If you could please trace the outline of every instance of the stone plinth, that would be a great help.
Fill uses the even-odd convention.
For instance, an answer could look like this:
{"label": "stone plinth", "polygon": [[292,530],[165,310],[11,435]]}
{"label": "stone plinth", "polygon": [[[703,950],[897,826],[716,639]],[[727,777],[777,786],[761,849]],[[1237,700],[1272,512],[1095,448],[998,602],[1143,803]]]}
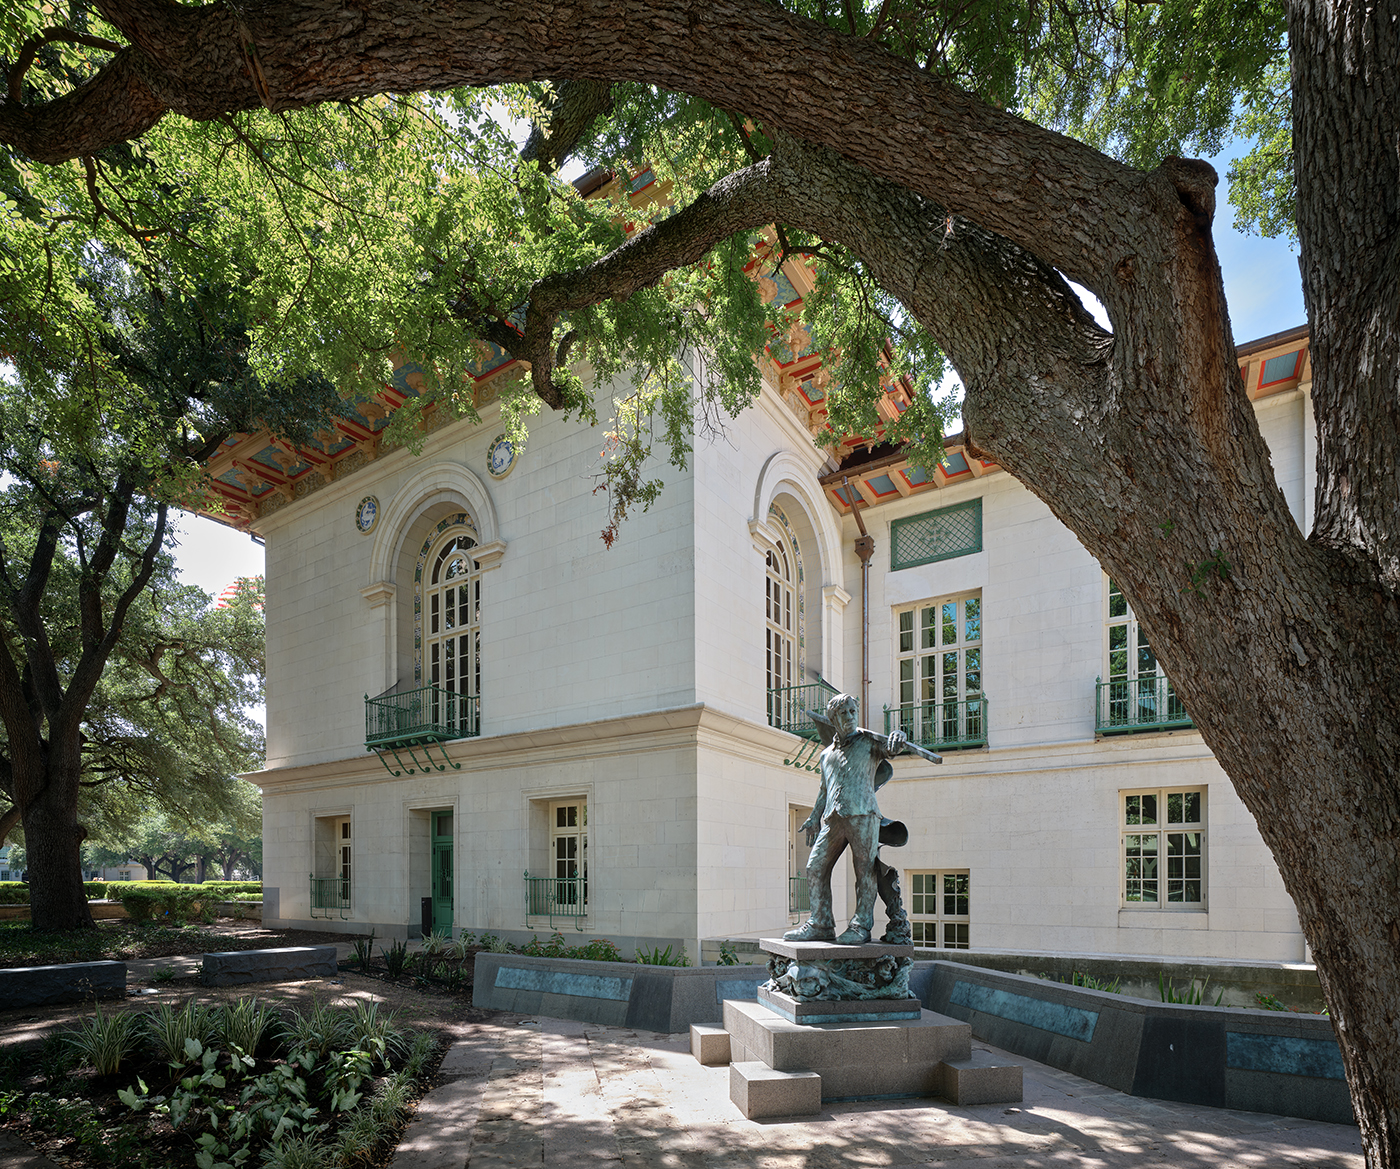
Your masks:
{"label": "stone plinth", "polygon": [[839,945],[833,942],[797,942],[771,938],[762,938],[759,944],[762,951],[805,963],[828,960],[876,959],[887,956],[895,958],[914,958],[914,945],[895,945],[878,942],[873,942],[862,945]]}
{"label": "stone plinth", "polygon": [[942,1095],[944,1088],[943,1061],[965,1060],[971,1057],[971,1026],[922,1009],[919,1019],[813,1025],[787,1021],[762,1003],[731,1001],[724,1003],[725,1025],[731,1040],[731,1059],[736,1063],[758,1062],[779,1072],[815,1071],[821,1078],[821,1098],[825,1101],[862,1098]]}
{"label": "stone plinth", "polygon": [[691,1053],[702,1066],[723,1066],[731,1062],[730,1051],[730,1036],[723,1028],[696,1024],[690,1026]]}
{"label": "stone plinth", "polygon": [[757,1000],[790,1022],[809,1024],[918,1020],[921,1016],[922,1005],[918,998],[894,999],[827,1000],[802,1001],[780,991],[759,987]]}
{"label": "stone plinth", "polygon": [[980,1050],[973,1052],[967,1060],[946,1060],[941,1066],[943,1074],[942,1095],[955,1104],[964,1106],[991,1103],[1014,1103],[1022,1100],[1023,1084],[1023,1070],[1021,1066],[1007,1059]]}
{"label": "stone plinth", "polygon": [[730,1064],[730,1099],[748,1119],[754,1119],[815,1114],[821,1111],[822,1097],[821,1076],[808,1072],[779,1072],[758,1061]]}
{"label": "stone plinth", "polygon": [[91,962],[51,965],[37,967],[0,969],[0,1007],[12,1008],[85,1001],[100,998],[125,997],[127,984],[127,968],[124,962],[104,960]]}
{"label": "stone plinth", "polygon": [[293,947],[207,953],[203,955],[202,983],[209,986],[233,986],[259,982],[300,980],[335,976],[338,972],[336,946],[330,945],[315,947]]}

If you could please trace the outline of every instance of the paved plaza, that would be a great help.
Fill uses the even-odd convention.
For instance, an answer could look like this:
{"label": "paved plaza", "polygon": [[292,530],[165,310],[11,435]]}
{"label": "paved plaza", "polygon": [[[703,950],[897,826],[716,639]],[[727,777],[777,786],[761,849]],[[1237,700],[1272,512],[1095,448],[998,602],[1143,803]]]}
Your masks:
{"label": "paved plaza", "polygon": [[747,1121],[728,1100],[729,1068],[704,1068],[690,1056],[687,1038],[543,1018],[508,1018],[471,1025],[443,1062],[444,1083],[424,1098],[393,1163],[393,1169],[504,1169],[519,1166],[575,1166],[616,1162],[630,1169],[801,1169],[820,1166],[899,1167],[970,1161],[985,1169],[1206,1167],[1310,1165],[1362,1169],[1360,1135],[1353,1127],[1135,1098],[1017,1056],[1025,1071],[1023,1104],[955,1107],[939,1100],[893,1100],[831,1105],[818,1116],[788,1120]]}

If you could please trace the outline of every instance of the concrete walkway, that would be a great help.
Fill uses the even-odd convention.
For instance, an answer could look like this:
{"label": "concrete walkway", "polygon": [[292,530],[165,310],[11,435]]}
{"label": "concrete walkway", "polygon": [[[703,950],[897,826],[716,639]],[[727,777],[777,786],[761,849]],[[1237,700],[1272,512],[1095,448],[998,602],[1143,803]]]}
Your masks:
{"label": "concrete walkway", "polygon": [[728,1068],[703,1068],[690,1055],[686,1038],[556,1020],[505,1017],[501,1021],[471,1025],[470,1035],[454,1044],[441,1068],[448,1081],[423,1098],[390,1169],[469,1169],[619,1163],[627,1169],[801,1169],[834,1166],[898,1168],[975,1160],[979,1169],[1225,1169],[1300,1165],[1363,1169],[1360,1139],[1355,1127],[1138,1099],[1017,1056],[1024,1067],[1025,1101],[1020,1105],[956,1107],[939,1100],[905,1100],[833,1105],[816,1117],[748,1122],[728,1100]]}

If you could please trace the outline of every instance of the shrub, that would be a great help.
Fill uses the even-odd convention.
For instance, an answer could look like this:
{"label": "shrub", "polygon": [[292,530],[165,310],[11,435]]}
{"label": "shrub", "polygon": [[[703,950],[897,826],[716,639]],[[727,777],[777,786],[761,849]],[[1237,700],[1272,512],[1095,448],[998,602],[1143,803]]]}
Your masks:
{"label": "shrub", "polygon": [[85,1020],[67,1038],[68,1042],[100,1076],[112,1075],[120,1070],[122,1060],[136,1048],[138,1036],[136,1015],[129,1013],[117,1013],[104,1016],[99,1008],[94,1018]]}
{"label": "shrub", "polygon": [[649,951],[644,948],[637,947],[635,961],[639,964],[661,966],[688,967],[690,963],[683,944],[678,954],[672,955],[672,948],[669,944],[664,951],[658,946]]}
{"label": "shrub", "polygon": [[85,895],[88,900],[98,900],[106,898],[106,892],[108,883],[105,881],[84,881],[84,887]]}
{"label": "shrub", "polygon": [[218,1033],[220,1019],[214,1010],[190,1000],[179,1011],[167,1004],[145,1018],[147,1036],[161,1057],[173,1066],[183,1066],[189,1059],[187,1044],[188,1040],[196,1040],[202,1046],[212,1041]]}
{"label": "shrub", "polygon": [[29,892],[28,885],[22,882],[14,881],[0,882],[0,905],[29,904]]}
{"label": "shrub", "polygon": [[121,882],[119,898],[131,919],[139,921],[169,919],[182,922],[199,913],[208,895],[200,885],[178,885],[171,883]]}
{"label": "shrub", "polygon": [[202,887],[218,900],[230,900],[248,897],[252,899],[261,899],[262,891],[262,881],[206,881]]}

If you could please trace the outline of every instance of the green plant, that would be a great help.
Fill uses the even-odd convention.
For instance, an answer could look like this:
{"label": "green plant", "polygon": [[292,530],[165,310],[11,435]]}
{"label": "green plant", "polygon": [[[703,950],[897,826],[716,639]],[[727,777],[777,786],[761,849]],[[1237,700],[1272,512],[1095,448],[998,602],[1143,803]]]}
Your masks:
{"label": "green plant", "polygon": [[392,1012],[381,1014],[379,1005],[376,1001],[356,1000],[348,1021],[347,1034],[357,1048],[372,1052],[387,1068],[391,1058],[404,1054],[410,1049],[406,1034],[395,1026],[397,1015]]}
{"label": "green plant", "polygon": [[494,934],[488,933],[481,936],[479,944],[483,949],[493,953],[509,953],[515,950],[508,942]]}
{"label": "green plant", "polygon": [[216,1036],[219,1020],[214,1011],[207,1007],[190,1000],[177,1010],[172,1004],[164,1004],[145,1018],[147,1036],[161,1057],[173,1067],[180,1067],[189,1061],[189,1041],[194,1040],[202,1047]]}
{"label": "green plant", "polygon": [[132,920],[143,921],[149,920],[183,922],[202,912],[204,899],[208,896],[202,886],[164,883],[127,882],[121,884],[119,899]]}
{"label": "green plant", "polygon": [[421,952],[431,957],[441,956],[451,944],[450,932],[434,930],[423,938]]}
{"label": "green plant", "polygon": [[397,978],[402,976],[408,966],[409,956],[406,941],[399,940],[393,943],[387,948],[381,948],[381,954],[384,960],[387,972],[390,978]]}
{"label": "green plant", "polygon": [[346,1047],[350,1041],[350,1021],[346,1013],[318,1000],[314,1000],[306,1011],[294,1011],[285,1025],[286,1040],[293,1049],[309,1052],[323,1057],[332,1051]]}
{"label": "green plant", "polygon": [[566,957],[590,960],[618,962],[622,961],[622,955],[616,944],[607,939],[597,938],[577,947],[573,948],[566,953]]}
{"label": "green plant", "polygon": [[717,964],[721,966],[735,966],[739,965],[736,949],[733,942],[728,940],[723,940],[720,944],[720,955]]}
{"label": "green plant", "polygon": [[1179,991],[1159,971],[1159,990],[1162,1002],[1167,1003],[1198,1006],[1205,1005],[1222,1006],[1224,990],[1220,991],[1214,1004],[1206,1004],[1203,1000],[1203,993],[1208,982],[1208,977],[1198,985],[1192,980],[1184,991]]}
{"label": "green plant", "polygon": [[28,904],[30,898],[28,885],[22,882],[0,882],[0,904],[8,905],[17,904]]}
{"label": "green plant", "polygon": [[271,1146],[264,1152],[262,1162],[265,1169],[329,1169],[334,1163],[334,1147],[312,1137],[291,1137],[278,1144]]}
{"label": "green plant", "polygon": [[431,1032],[421,1031],[415,1034],[410,1044],[401,1075],[412,1081],[423,1080],[427,1063],[435,1052],[437,1047],[437,1040]]}
{"label": "green plant", "polygon": [[220,1036],[223,1043],[250,1056],[256,1056],[257,1051],[272,1028],[276,1017],[272,1009],[255,998],[243,998],[225,1006],[218,1019]]}
{"label": "green plant", "polygon": [[1108,993],[1121,994],[1121,977],[1108,981],[1102,980],[1091,975],[1072,970],[1068,978],[1048,973],[1042,973],[1037,976],[1043,979],[1053,981],[1063,984],[1082,987]]}
{"label": "green plant", "polygon": [[470,951],[476,948],[477,942],[475,935],[469,932],[463,932],[448,950],[448,956],[460,962],[470,956]]}
{"label": "green plant", "polygon": [[688,967],[690,963],[683,945],[678,953],[673,957],[672,948],[669,944],[664,951],[658,946],[649,951],[640,947],[636,951],[636,963],[646,965],[679,967]]}
{"label": "green plant", "polygon": [[367,970],[372,960],[375,932],[373,928],[367,938],[358,938],[353,941],[353,959],[362,972]]}
{"label": "green plant", "polygon": [[138,1036],[136,1027],[137,1016],[128,1012],[119,1012],[104,1016],[99,1007],[93,1018],[84,1020],[67,1038],[67,1043],[101,1076],[113,1075],[120,1071],[122,1062],[138,1045]]}
{"label": "green plant", "polygon": [[154,970],[152,977],[154,982],[161,983],[170,983],[175,979],[176,973],[174,967],[170,966],[164,966]]}
{"label": "green plant", "polygon": [[103,881],[84,881],[84,887],[85,895],[88,900],[100,900],[106,898],[107,882]]}

